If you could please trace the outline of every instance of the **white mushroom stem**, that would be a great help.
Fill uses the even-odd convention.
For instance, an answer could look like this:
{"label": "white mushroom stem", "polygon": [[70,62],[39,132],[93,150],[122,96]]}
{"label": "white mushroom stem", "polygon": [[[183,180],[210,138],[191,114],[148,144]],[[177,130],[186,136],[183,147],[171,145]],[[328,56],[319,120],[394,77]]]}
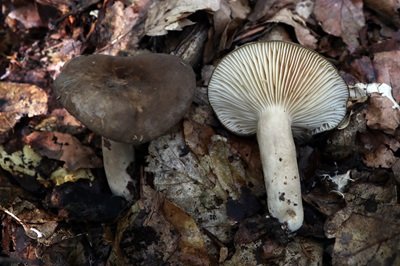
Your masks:
{"label": "white mushroom stem", "polygon": [[127,201],[131,201],[133,197],[134,185],[134,181],[127,171],[128,167],[135,161],[135,155],[134,146],[130,144],[118,142],[103,138],[102,141],[102,145],[103,159],[104,167],[107,179],[111,192],[115,195],[124,197]]}
{"label": "white mushroom stem", "polygon": [[303,211],[300,182],[296,154],[296,150],[291,129],[291,119],[288,113],[280,108],[271,108],[260,114],[257,131],[257,136],[263,168],[265,184],[267,192],[268,208],[271,215],[276,218],[282,223],[286,223],[289,230],[295,231],[301,227],[303,222]]}

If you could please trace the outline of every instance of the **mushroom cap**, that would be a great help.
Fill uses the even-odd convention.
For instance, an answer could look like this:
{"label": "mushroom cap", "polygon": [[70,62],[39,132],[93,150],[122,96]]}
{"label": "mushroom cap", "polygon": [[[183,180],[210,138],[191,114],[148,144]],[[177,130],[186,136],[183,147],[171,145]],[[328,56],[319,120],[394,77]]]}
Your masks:
{"label": "mushroom cap", "polygon": [[150,53],[129,57],[121,57],[97,54],[77,57],[68,62],[54,82],[54,91],[64,107],[94,132],[106,138],[119,142],[138,144],[146,142],[163,134],[182,118],[192,101],[196,84],[195,75],[191,67],[185,64],[179,57],[165,54],[154,54]]}
{"label": "mushroom cap", "polygon": [[292,130],[295,137],[302,136],[306,133],[315,134],[336,127],[346,114],[346,104],[348,97],[348,90],[347,86],[333,65],[317,53],[294,43],[279,41],[270,41],[268,42],[257,42],[244,45],[224,57],[214,71],[208,86],[209,101],[222,124],[235,133],[244,135],[256,133],[259,114],[264,111],[279,107],[289,114],[292,124]]}

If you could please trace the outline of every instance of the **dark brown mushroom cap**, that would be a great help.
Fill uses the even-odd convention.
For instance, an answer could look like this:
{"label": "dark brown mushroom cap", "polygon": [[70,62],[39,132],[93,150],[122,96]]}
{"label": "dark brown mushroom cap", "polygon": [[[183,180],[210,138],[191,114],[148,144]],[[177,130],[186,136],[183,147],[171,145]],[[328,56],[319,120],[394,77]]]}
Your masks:
{"label": "dark brown mushroom cap", "polygon": [[54,91],[64,107],[94,132],[114,141],[138,144],[146,142],[163,134],[181,119],[192,102],[195,86],[195,75],[191,67],[185,64],[179,57],[165,54],[144,54],[132,57],[120,57],[97,54],[77,57],[68,62],[54,82]]}

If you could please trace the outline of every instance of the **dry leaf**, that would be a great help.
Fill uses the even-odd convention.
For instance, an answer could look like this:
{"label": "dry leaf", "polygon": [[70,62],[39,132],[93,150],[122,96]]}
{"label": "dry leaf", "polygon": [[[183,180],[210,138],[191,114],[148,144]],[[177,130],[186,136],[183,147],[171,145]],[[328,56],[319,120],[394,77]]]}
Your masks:
{"label": "dry leaf", "polygon": [[363,0],[316,0],[315,3],[314,13],[318,21],[321,22],[323,30],[330,34],[341,38],[347,45],[350,52],[354,52],[360,45],[358,38],[360,29],[365,26],[365,20],[363,10]]}
{"label": "dry leaf", "polygon": [[115,1],[114,4],[105,10],[105,16],[103,20],[96,25],[97,32],[94,41],[97,46],[97,48],[106,54],[115,55],[124,50],[130,50],[135,49],[139,42],[141,37],[143,37],[143,33],[141,29],[134,29],[134,27],[140,23],[143,18],[144,13],[146,12],[153,0],[145,0],[143,1],[135,1],[135,3],[125,7],[122,1]]}
{"label": "dry leaf", "polygon": [[21,118],[25,116],[30,117],[46,114],[47,112],[47,107],[48,97],[45,91],[34,85],[5,82],[0,82],[0,101],[1,105],[0,112],[0,134],[4,133],[12,129]]}
{"label": "dry leaf", "polygon": [[192,151],[199,156],[204,156],[208,151],[208,146],[211,140],[211,138],[215,133],[211,127],[202,125],[193,121],[189,120],[185,120],[183,124],[183,130],[185,138],[185,142]]}
{"label": "dry leaf", "polygon": [[360,140],[363,144],[365,148],[364,154],[363,161],[368,167],[381,168],[390,168],[397,161],[397,157],[393,154],[400,148],[400,144],[397,140],[379,132],[370,132],[368,133],[360,134]]}
{"label": "dry leaf", "polygon": [[321,243],[310,239],[297,237],[285,247],[274,242],[268,240],[264,242],[260,240],[254,242],[241,245],[236,247],[234,255],[222,265],[226,266],[247,265],[277,265],[281,266],[290,265],[308,266],[312,265],[315,266],[322,265],[323,253],[323,247]]}
{"label": "dry leaf", "polygon": [[364,2],[365,6],[374,12],[376,12],[385,23],[392,24],[398,28],[400,27],[400,18],[399,14],[400,8],[400,2],[397,0],[384,0],[386,1],[378,0],[364,0]]}
{"label": "dry leaf", "polygon": [[56,131],[68,133],[73,135],[75,134],[82,133],[85,129],[84,125],[67,111],[67,110],[63,108],[61,109],[55,109],[45,118],[37,125],[33,128],[38,131]]}
{"label": "dry leaf", "polygon": [[92,149],[81,144],[78,139],[66,133],[54,132],[33,132],[25,137],[25,142],[31,146],[37,152],[43,156],[53,159],[64,161],[67,169],[72,171],[84,168],[97,168],[102,166],[101,160],[97,157]]}
{"label": "dry leaf", "polygon": [[254,22],[261,19],[268,19],[272,17],[274,15],[280,10],[286,7],[294,6],[298,1],[294,0],[257,0],[252,12],[249,16],[248,19],[253,22]]}
{"label": "dry leaf", "polygon": [[317,40],[312,34],[309,28],[307,28],[306,24],[304,19],[298,15],[292,13],[293,12],[286,8],[284,8],[277,13],[270,19],[267,21],[270,22],[283,23],[289,25],[293,27],[297,38],[300,44],[304,46],[312,49],[316,49]]}
{"label": "dry leaf", "polygon": [[7,19],[11,19],[16,20],[19,22],[27,29],[48,26],[44,23],[43,23],[40,17],[38,12],[37,7],[34,3],[30,3],[19,7],[15,9],[8,14]]}
{"label": "dry leaf", "polygon": [[396,130],[399,126],[400,122],[400,109],[393,108],[393,104],[389,98],[383,96],[373,95],[369,99],[369,103],[367,107],[366,117],[367,125],[368,127],[376,130],[380,130],[388,134],[394,135]]}
{"label": "dry leaf", "polygon": [[400,73],[400,51],[398,50],[393,51],[381,52],[374,54],[373,64],[377,77],[377,81],[381,83],[385,83],[391,86],[393,95],[398,103],[400,100],[400,75],[397,73]]}
{"label": "dry leaf", "polygon": [[186,26],[194,23],[187,19],[188,16],[200,10],[213,11],[217,11],[220,7],[220,0],[165,0],[163,1],[158,1],[154,2],[147,13],[147,17],[145,23],[145,34],[152,36],[156,36],[168,34],[168,30],[180,30]]}
{"label": "dry leaf", "polygon": [[176,205],[164,198],[162,194],[155,191],[146,185],[143,185],[142,190],[143,195],[139,201],[131,207],[127,214],[119,221],[118,225],[116,243],[111,254],[109,261],[121,265],[161,265],[167,263],[174,265],[209,265],[210,263],[202,233],[192,218]]}
{"label": "dry leaf", "polygon": [[329,218],[325,226],[326,235],[330,238],[336,238],[332,255],[333,261],[333,265],[383,265],[389,262],[390,265],[398,265],[400,261],[397,255],[400,248],[400,226],[399,221],[396,217],[400,216],[400,209],[396,202],[396,191],[394,186],[389,181],[384,187],[376,186],[372,184],[357,184],[352,187],[346,195],[347,207]]}
{"label": "dry leaf", "polygon": [[183,263],[189,265],[209,265],[210,263],[208,256],[206,247],[203,236],[194,219],[191,217],[181,209],[169,201],[165,199],[162,206],[162,212],[167,221],[169,222],[180,235],[178,245],[179,249],[175,252],[173,256],[169,262],[172,264],[176,263],[177,264]]}

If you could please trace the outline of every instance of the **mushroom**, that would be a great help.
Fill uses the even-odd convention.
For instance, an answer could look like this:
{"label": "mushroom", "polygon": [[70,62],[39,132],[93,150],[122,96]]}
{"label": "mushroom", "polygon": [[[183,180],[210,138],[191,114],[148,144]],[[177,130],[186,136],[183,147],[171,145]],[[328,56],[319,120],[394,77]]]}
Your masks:
{"label": "mushroom", "polygon": [[165,133],[181,119],[192,102],[196,82],[195,75],[191,67],[185,64],[179,57],[165,54],[154,54],[150,53],[129,57],[122,57],[97,54],[77,57],[68,62],[54,82],[54,92],[64,107],[90,129],[103,137],[102,144],[104,167],[109,186],[113,194],[125,197],[129,202],[133,197],[133,180],[126,170],[134,161],[134,146],[151,140]]}
{"label": "mushroom", "polygon": [[209,101],[218,118],[225,127],[237,134],[247,135],[256,133],[259,146],[267,195],[269,213],[281,222],[286,224],[289,231],[296,231],[303,225],[303,211],[299,173],[297,164],[296,149],[293,137],[301,137],[307,133],[314,134],[331,129],[337,126],[345,115],[348,96],[347,86],[332,64],[315,52],[293,43],[280,41],[250,43],[238,48],[223,58],[214,71],[211,78],[208,89]]}

